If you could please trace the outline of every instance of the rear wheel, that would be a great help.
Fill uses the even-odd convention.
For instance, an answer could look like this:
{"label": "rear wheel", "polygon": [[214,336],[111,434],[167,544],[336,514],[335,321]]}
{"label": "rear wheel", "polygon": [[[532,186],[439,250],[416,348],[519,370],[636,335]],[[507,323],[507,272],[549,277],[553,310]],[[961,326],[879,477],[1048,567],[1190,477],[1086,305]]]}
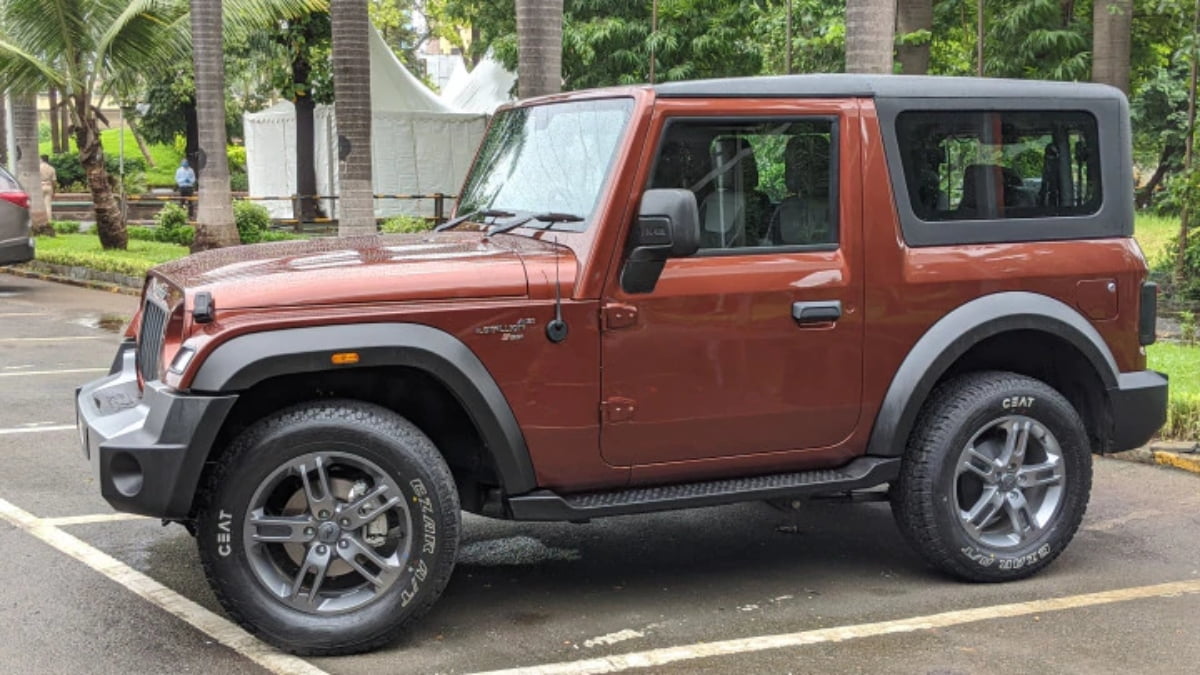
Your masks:
{"label": "rear wheel", "polygon": [[892,491],[893,513],[902,532],[918,552],[936,567],[957,577],[974,581],[1005,581],[1028,577],[1055,560],[1073,537],[1085,512],[1091,484],[1091,456],[1087,434],[1076,411],[1058,392],[1039,380],[1011,373],[981,372],[958,377],[937,388],[919,417],[905,453],[900,479]]}
{"label": "rear wheel", "polygon": [[198,546],[207,576],[219,600],[236,621],[273,644],[294,653],[339,654],[368,650],[390,641],[434,603],[450,577],[458,544],[459,506],[452,476],[430,440],[418,428],[386,408],[354,401],[332,401],[299,406],[274,415],[245,431],[224,455],[206,485],[198,521]]}

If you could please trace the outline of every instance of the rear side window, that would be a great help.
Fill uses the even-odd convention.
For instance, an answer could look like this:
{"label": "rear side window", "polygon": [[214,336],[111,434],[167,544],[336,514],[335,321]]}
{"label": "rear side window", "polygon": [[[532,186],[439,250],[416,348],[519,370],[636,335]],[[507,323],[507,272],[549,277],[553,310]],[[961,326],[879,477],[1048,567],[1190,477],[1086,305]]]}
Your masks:
{"label": "rear side window", "polygon": [[897,140],[909,201],[915,215],[925,222],[1024,219],[1091,215],[1098,212],[1102,204],[1100,158],[1097,120],[1091,113],[1076,111],[934,111],[910,110],[899,113],[896,120]]}

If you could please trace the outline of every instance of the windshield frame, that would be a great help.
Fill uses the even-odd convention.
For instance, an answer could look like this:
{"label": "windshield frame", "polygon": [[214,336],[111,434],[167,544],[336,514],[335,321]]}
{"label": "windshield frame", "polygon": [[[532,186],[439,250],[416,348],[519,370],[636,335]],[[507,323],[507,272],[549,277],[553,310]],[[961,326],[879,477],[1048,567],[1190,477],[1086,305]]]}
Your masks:
{"label": "windshield frame", "polygon": [[[576,222],[553,221],[549,222],[531,219],[508,232],[514,232],[519,229],[532,230],[536,232],[549,230],[577,233],[587,232],[602,210],[607,196],[617,175],[617,169],[638,114],[638,97],[629,92],[613,93],[600,96],[557,96],[547,99],[536,99],[532,102],[501,107],[492,118],[476,152],[475,157],[465,177],[455,205],[455,216],[465,214],[463,201],[483,160],[484,145],[503,115],[520,110],[556,106],[572,106],[581,104],[623,100],[627,102],[626,118],[612,146],[609,159],[588,214],[575,214],[583,219]],[[502,226],[516,218],[523,218],[555,210],[552,206],[540,209],[515,209],[503,204],[481,204],[468,207],[472,211],[483,209],[498,209],[515,214],[507,218],[472,218],[465,222],[476,225],[480,231]]]}

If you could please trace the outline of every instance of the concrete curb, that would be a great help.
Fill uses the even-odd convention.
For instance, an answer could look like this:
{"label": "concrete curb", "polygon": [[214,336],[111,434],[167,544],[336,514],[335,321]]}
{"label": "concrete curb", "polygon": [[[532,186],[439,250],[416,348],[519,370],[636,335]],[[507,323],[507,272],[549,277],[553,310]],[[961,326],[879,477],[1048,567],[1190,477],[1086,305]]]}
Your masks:
{"label": "concrete curb", "polygon": [[1151,443],[1147,446],[1111,455],[1112,458],[1152,465],[1169,467],[1190,473],[1200,475],[1200,443],[1190,442],[1169,442],[1164,441]]}
{"label": "concrete curb", "polygon": [[87,272],[93,271],[80,267],[71,267],[66,269],[84,271],[68,276],[22,267],[13,267],[0,267],[0,272],[24,278],[55,282],[84,288],[128,295],[136,297],[141,296],[141,289],[132,287],[122,284],[105,281],[100,281],[87,278]]}

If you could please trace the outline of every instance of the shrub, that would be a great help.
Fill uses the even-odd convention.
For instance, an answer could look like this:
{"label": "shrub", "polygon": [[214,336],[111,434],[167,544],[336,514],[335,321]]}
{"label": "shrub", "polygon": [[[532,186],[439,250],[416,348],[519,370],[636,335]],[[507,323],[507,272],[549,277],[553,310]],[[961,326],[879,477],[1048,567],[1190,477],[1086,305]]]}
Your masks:
{"label": "shrub", "polygon": [[230,186],[232,191],[237,192],[248,192],[248,177],[246,173],[242,171],[231,171],[230,178]]}
{"label": "shrub", "polygon": [[[55,168],[58,184],[62,192],[88,192],[86,173],[81,163],[77,151],[50,155],[49,163]],[[124,163],[124,184],[126,193],[136,194],[145,191],[145,180],[146,162],[140,157],[133,157],[126,155]],[[105,155],[106,169],[111,177],[120,177],[120,158],[112,155]],[[77,189],[80,185],[84,186],[82,190]]]}
{"label": "shrub", "polygon": [[188,225],[188,218],[186,208],[174,202],[167,202],[155,216],[156,227],[153,231],[153,238],[157,241],[178,244],[184,246],[191,246],[195,235],[194,228]]}
{"label": "shrub", "polygon": [[260,242],[273,242],[282,241],[303,240],[308,238],[306,236],[288,232],[273,230],[267,230],[261,234]]}
{"label": "shrub", "polygon": [[421,217],[408,215],[399,215],[386,219],[380,227],[380,231],[384,233],[416,233],[428,231],[432,229],[434,225],[433,221]]}
{"label": "shrub", "polygon": [[270,228],[271,220],[268,210],[262,205],[247,201],[238,201],[233,204],[235,220],[241,241],[245,244],[256,243],[263,240],[263,234]]}
{"label": "shrub", "polygon": [[246,165],[246,150],[244,146],[229,145],[227,149],[228,167],[231,172],[238,172],[245,173]]}
{"label": "shrub", "polygon": [[80,232],[81,224],[79,221],[53,221],[51,224],[54,230],[58,234],[75,234]]}
{"label": "shrub", "polygon": [[1185,343],[1190,345],[1196,341],[1197,335],[1197,323],[1195,313],[1190,311],[1180,311],[1179,315],[1181,334],[1181,340]]}
{"label": "shrub", "polygon": [[1160,437],[1171,439],[1193,441],[1200,438],[1200,396],[1190,395],[1171,395],[1169,399],[1166,423],[1159,433]]}

